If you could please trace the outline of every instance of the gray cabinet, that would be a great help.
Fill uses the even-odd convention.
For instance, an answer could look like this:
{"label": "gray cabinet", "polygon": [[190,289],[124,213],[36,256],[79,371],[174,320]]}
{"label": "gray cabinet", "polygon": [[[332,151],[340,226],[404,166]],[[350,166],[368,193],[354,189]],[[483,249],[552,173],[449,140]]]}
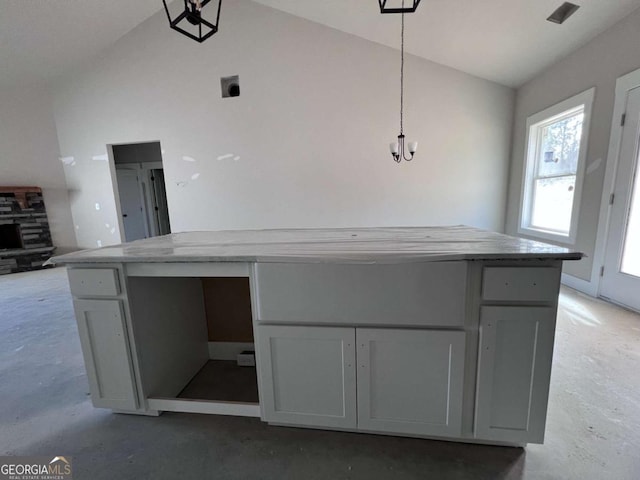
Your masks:
{"label": "gray cabinet", "polygon": [[561,261],[521,260],[445,261],[420,261],[372,264],[332,263],[281,263],[233,264],[195,263],[83,264],[68,271],[93,402],[96,406],[134,413],[154,413],[162,409],[257,415],[258,406],[223,402],[168,402],[208,357],[200,276],[250,276],[252,308],[261,419],[274,424],[292,425],[516,445],[543,442],[550,375]]}
{"label": "gray cabinet", "polygon": [[481,308],[480,334],[475,433],[478,439],[527,443],[527,442],[542,443],[544,435],[552,356],[555,322],[555,308],[528,306],[486,306]]}
{"label": "gray cabinet", "polygon": [[465,350],[465,333],[461,331],[416,330],[290,326],[259,326],[259,353],[261,384],[261,402],[264,420],[273,423],[284,423],[437,436],[460,436],[461,428]]}
{"label": "gray cabinet", "polygon": [[121,300],[82,300],[74,299],[74,306],[91,393],[94,406],[126,410],[135,410],[137,406],[137,400],[132,363],[124,315]]}
{"label": "gray cabinet", "polygon": [[258,326],[258,356],[260,364],[261,388],[261,403],[263,419],[269,422],[344,428],[356,428],[356,420],[355,330],[351,328],[276,326]]}
{"label": "gray cabinet", "polygon": [[459,331],[376,329],[356,328],[358,371],[358,425],[359,429],[436,436],[460,436],[461,428],[465,349],[465,332]]}

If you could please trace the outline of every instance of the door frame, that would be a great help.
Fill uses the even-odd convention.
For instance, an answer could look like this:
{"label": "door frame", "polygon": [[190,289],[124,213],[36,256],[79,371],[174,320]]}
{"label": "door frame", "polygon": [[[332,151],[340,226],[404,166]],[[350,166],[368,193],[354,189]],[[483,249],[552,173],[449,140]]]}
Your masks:
{"label": "door frame", "polygon": [[[601,274],[604,263],[611,218],[611,196],[615,190],[615,182],[619,164],[623,133],[622,116],[625,114],[628,92],[640,86],[640,68],[616,79],[615,100],[607,159],[600,207],[597,233],[591,277],[591,282],[581,281],[579,286],[573,278],[565,283],[570,286],[575,286],[582,291],[596,297],[600,297]],[[567,276],[563,274],[563,284]]]}
{"label": "door frame", "polygon": [[[115,159],[113,151],[113,146],[153,143],[158,143],[162,146],[161,140],[148,140],[146,141],[139,141],[112,143],[106,145],[109,168],[111,179],[112,189],[116,212],[119,238],[119,242],[122,243],[126,242],[126,237],[119,194],[119,190],[117,178]],[[164,160],[163,158],[158,162],[147,162],[151,165],[155,166],[152,168],[160,168],[164,170]],[[130,164],[132,169],[135,168],[139,169],[139,164]],[[145,193],[145,201],[148,199]],[[145,229],[148,229],[148,225],[145,225]],[[163,153],[161,149],[161,158]],[[125,163],[120,166],[123,167]]]}

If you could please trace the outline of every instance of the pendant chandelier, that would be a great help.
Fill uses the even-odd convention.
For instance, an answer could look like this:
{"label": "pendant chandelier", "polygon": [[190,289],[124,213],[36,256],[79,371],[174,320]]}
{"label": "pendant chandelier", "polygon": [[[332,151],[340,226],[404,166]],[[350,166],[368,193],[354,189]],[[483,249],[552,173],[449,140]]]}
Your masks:
{"label": "pendant chandelier", "polygon": [[[405,12],[411,13],[414,12],[421,0],[413,0],[413,6],[405,8],[405,0],[402,1],[402,8],[392,8],[386,7],[387,0],[379,0],[380,3],[381,13],[401,13],[401,56],[400,79],[400,133],[398,136],[398,141],[390,143],[389,147],[394,160],[399,164],[403,159],[406,161],[411,161],[414,155],[417,150],[418,142],[409,142],[405,148],[405,138],[403,130],[403,120],[404,88],[404,35],[405,27],[404,18]],[[409,156],[405,156],[408,150]]]}
{"label": "pendant chandelier", "polygon": [[387,4],[388,0],[379,0],[379,2],[381,13],[411,13],[415,12],[417,8],[421,1],[422,0],[412,0],[412,6],[404,8],[404,0],[403,3],[402,8],[393,7],[389,7],[385,4]]}
{"label": "pendant chandelier", "polygon": [[[221,4],[222,0],[215,0],[217,3],[217,11],[215,23],[211,23],[202,17],[202,12],[205,6],[211,2],[211,0],[183,0],[184,4],[184,10],[172,20],[166,0],[162,0],[171,28],[200,43],[210,37],[218,31],[218,26],[220,15]],[[180,4],[180,0],[175,1]],[[213,9],[207,9],[213,12]]]}

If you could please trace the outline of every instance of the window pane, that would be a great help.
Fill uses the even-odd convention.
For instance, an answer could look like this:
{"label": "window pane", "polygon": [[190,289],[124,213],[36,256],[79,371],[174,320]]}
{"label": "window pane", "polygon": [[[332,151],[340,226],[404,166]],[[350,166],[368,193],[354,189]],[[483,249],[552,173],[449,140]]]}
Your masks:
{"label": "window pane", "polygon": [[628,220],[624,243],[621,271],[640,278],[640,173],[637,168],[640,168],[640,158],[638,158],[636,165],[636,171]]}
{"label": "window pane", "polygon": [[538,177],[561,175],[572,175],[576,173],[577,169],[584,114],[582,110],[572,116],[566,117],[558,121],[539,129],[540,141],[540,149],[537,153],[538,169]]}
{"label": "window pane", "polygon": [[533,201],[531,217],[531,225],[536,228],[558,232],[568,235],[570,228],[576,177],[574,174],[570,176],[535,180],[534,184]]}

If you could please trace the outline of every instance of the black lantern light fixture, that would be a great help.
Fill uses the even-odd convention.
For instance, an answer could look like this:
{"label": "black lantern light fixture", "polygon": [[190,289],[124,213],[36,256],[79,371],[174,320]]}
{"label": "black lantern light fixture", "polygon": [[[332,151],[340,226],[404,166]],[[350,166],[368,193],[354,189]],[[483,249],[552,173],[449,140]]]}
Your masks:
{"label": "black lantern light fixture", "polygon": [[[166,0],[162,0],[171,28],[200,43],[210,37],[218,31],[218,25],[222,0],[215,0],[217,3],[217,11],[215,23],[211,23],[202,17],[202,10],[213,0],[183,0],[184,4],[184,10],[172,20]],[[214,9],[206,9],[210,12]]]}
{"label": "black lantern light fixture", "polygon": [[[387,0],[380,0],[381,13],[400,13],[402,18],[401,23],[401,56],[400,79],[400,132],[397,142],[393,142],[389,145],[391,153],[395,161],[399,164],[403,159],[406,161],[411,161],[418,146],[418,142],[409,142],[405,149],[405,137],[403,131],[403,114],[404,92],[404,33],[405,27],[404,18],[405,12],[414,12],[421,0],[413,0],[413,7],[405,8],[405,0],[402,1],[402,8],[395,9],[388,11],[383,10]],[[410,152],[408,158],[405,153],[406,151]]]}
{"label": "black lantern light fixture", "polygon": [[407,7],[405,8],[404,4],[404,0],[401,8],[395,7],[391,7],[387,6],[388,0],[379,0],[380,10],[382,14],[389,13],[411,13],[415,12],[417,8],[421,1],[422,0],[412,0],[412,6]]}

